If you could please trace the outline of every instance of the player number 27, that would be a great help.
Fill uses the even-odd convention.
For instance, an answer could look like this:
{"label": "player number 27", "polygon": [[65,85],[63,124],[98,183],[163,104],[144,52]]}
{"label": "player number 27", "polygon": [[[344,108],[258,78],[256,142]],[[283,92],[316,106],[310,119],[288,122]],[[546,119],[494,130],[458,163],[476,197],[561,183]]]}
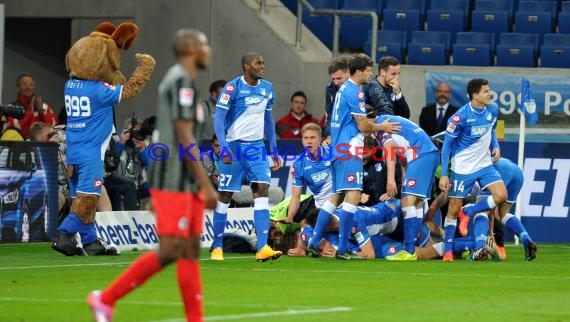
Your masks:
{"label": "player number 27", "polygon": [[91,110],[89,97],[85,96],[75,96],[65,95],[64,100],[65,105],[66,109],[66,113],[68,116],[79,117],[77,116],[83,117],[87,117],[91,115]]}
{"label": "player number 27", "polygon": [[464,181],[462,181],[454,180],[453,185],[453,190],[456,191],[464,192]]}
{"label": "player number 27", "polygon": [[225,187],[229,186],[232,178],[232,175],[224,174],[220,174],[219,177],[219,186],[221,187]]}

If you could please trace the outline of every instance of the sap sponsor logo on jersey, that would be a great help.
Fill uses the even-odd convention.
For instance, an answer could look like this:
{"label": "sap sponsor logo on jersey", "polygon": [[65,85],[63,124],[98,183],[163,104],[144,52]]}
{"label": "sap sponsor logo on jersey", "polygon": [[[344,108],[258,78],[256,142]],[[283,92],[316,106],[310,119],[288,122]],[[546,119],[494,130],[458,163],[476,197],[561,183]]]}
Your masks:
{"label": "sap sponsor logo on jersey", "polygon": [[568,193],[570,174],[570,159],[542,158],[525,158],[524,169],[524,175],[525,181],[521,190],[522,198],[522,216],[533,217],[568,218],[569,211],[568,202]]}
{"label": "sap sponsor logo on jersey", "polygon": [[99,237],[105,240],[109,245],[124,246],[135,246],[141,244],[158,244],[159,241],[155,225],[139,223],[134,217],[131,217],[131,222],[120,224],[110,224],[95,222],[96,227]]}
{"label": "sap sponsor logo on jersey", "polygon": [[263,97],[257,96],[250,96],[245,98],[245,104],[248,105],[253,105],[261,103],[263,101]]}
{"label": "sap sponsor logo on jersey", "polygon": [[327,180],[329,173],[330,172],[326,170],[315,173],[310,176],[314,183],[318,183]]}
{"label": "sap sponsor logo on jersey", "polygon": [[471,136],[477,137],[482,136],[486,133],[488,129],[487,128],[486,126],[475,126],[471,128]]}

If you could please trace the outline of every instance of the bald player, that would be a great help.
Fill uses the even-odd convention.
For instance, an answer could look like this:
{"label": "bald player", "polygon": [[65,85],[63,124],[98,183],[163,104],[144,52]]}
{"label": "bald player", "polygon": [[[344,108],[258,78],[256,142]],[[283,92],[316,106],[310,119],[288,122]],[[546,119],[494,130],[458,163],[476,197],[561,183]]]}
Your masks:
{"label": "bald player", "polygon": [[177,277],[184,304],[186,321],[202,321],[202,293],[198,259],[204,207],[213,209],[216,203],[217,195],[199,160],[199,152],[195,146],[197,130],[206,120],[202,117],[203,113],[195,82],[198,71],[207,67],[209,59],[209,49],[206,36],[200,31],[189,29],[182,29],[176,33],[173,47],[177,63],[169,69],[159,86],[157,118],[157,126],[152,140],[167,145],[171,154],[185,157],[182,163],[176,156],[154,164],[151,170],[151,196],[157,220],[157,233],[161,239],[158,251],[149,252],[141,256],[103,291],[95,291],[89,294],[88,301],[97,322],[111,321],[115,303],[168,265],[176,261],[177,265]]}
{"label": "bald player", "polygon": [[[244,55],[241,60],[243,75],[235,78],[226,84],[219,96],[216,107],[214,129],[219,142],[221,151],[218,163],[219,172],[218,189],[220,196],[213,216],[214,226],[214,238],[211,256],[211,260],[223,260],[223,249],[222,240],[227,218],[227,212],[233,193],[241,190],[242,181],[245,177],[250,181],[254,199],[254,224],[258,239],[257,244],[256,260],[260,262],[277,259],[283,254],[279,251],[275,251],[267,245],[268,235],[270,226],[268,192],[271,176],[265,145],[263,139],[267,137],[269,149],[274,152],[277,148],[276,143],[275,125],[272,113],[272,108],[275,96],[272,83],[263,79],[264,75],[265,63],[260,53],[250,52]],[[272,170],[276,171],[281,167],[279,158],[273,157]]]}

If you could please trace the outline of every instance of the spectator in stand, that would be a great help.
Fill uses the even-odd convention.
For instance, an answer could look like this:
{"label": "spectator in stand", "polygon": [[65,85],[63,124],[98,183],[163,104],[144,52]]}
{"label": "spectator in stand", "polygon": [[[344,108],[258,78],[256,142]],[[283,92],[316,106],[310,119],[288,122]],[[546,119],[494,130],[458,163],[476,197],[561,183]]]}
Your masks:
{"label": "spectator in stand", "polygon": [[410,109],[402,93],[400,82],[400,62],[394,57],[390,56],[386,56],[381,58],[378,64],[378,75],[362,86],[366,99],[366,104],[373,106],[378,115],[382,115],[387,114],[400,116],[409,119],[410,115]]}
{"label": "spectator in stand", "polygon": [[419,120],[419,125],[430,137],[445,130],[449,119],[458,109],[458,107],[450,104],[451,92],[450,86],[445,82],[440,82],[436,88],[435,95],[436,103],[429,104],[422,108]]}
{"label": "spectator in stand", "polygon": [[[145,133],[141,131],[141,123],[139,119],[135,118],[128,118],[124,123],[124,129],[119,136],[113,136],[110,142],[108,157],[114,157],[117,161],[105,163],[107,175],[105,177],[104,184],[109,193],[113,210],[138,210],[141,199],[148,198],[149,196],[146,168],[150,162],[148,153],[146,151],[147,145],[143,137]],[[135,124],[133,128],[133,121]]]}
{"label": "spectator in stand", "polygon": [[276,122],[276,132],[279,137],[283,139],[301,139],[301,130],[305,124],[312,123],[318,123],[318,120],[305,111],[307,101],[307,97],[303,91],[296,91],[291,97],[290,101],[291,107],[289,113]]}
{"label": "spectator in stand", "polygon": [[329,85],[325,87],[325,116],[324,127],[321,121],[321,127],[323,127],[323,137],[326,143],[330,145],[330,128],[331,120],[330,116],[332,112],[332,108],[336,94],[341,86],[350,76],[350,71],[348,66],[349,56],[337,56],[329,64],[328,70],[331,81]]}
{"label": "spectator in stand", "polygon": [[0,138],[0,141],[24,141],[24,139],[19,129],[13,126],[8,122],[8,118],[2,115],[0,121],[2,129],[2,134]]}
{"label": "spectator in stand", "polygon": [[227,82],[226,80],[216,80],[210,84],[210,88],[209,89],[210,95],[209,99],[204,101],[203,105],[205,109],[205,119],[207,120],[203,125],[201,133],[201,137],[197,139],[203,140],[212,138],[214,134],[214,115],[219,95]]}
{"label": "spectator in stand", "polygon": [[23,106],[26,111],[25,117],[19,120],[10,117],[8,120],[9,124],[19,129],[25,139],[27,139],[30,126],[35,122],[41,121],[53,126],[59,123],[56,115],[52,109],[48,104],[43,102],[42,97],[36,95],[35,88],[35,82],[31,75],[27,74],[22,74],[17,79],[17,100],[10,104]]}

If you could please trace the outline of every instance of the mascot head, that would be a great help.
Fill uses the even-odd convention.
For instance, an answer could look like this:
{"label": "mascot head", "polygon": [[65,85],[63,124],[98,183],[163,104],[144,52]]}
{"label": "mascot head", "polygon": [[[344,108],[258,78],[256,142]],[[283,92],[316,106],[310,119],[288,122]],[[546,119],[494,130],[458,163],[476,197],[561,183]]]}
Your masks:
{"label": "mascot head", "polygon": [[121,61],[119,49],[127,50],[133,45],[138,33],[138,27],[133,23],[129,22],[125,22],[117,26],[109,22],[103,22],[97,26],[96,31],[91,32],[89,35],[78,40],[70,49],[66,55],[66,64],[70,77],[88,80],[97,80],[106,82],[112,84],[125,84],[125,77],[120,70],[120,63]]}

